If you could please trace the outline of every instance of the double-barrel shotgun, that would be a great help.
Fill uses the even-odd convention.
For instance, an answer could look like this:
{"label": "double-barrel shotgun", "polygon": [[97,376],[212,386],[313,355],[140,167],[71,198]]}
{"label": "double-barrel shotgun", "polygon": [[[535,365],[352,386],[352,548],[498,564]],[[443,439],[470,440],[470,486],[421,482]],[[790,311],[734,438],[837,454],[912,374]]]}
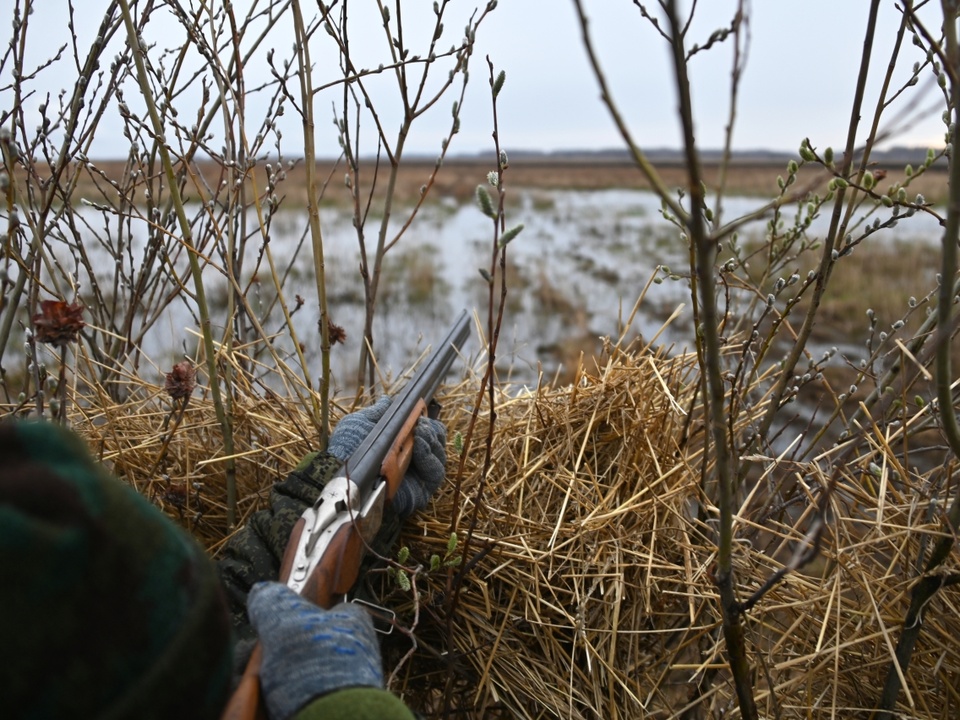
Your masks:
{"label": "double-barrel shotgun", "polygon": [[[355,584],[365,551],[380,529],[384,507],[397,493],[411,460],[415,427],[420,418],[427,415],[434,395],[470,334],[469,314],[465,309],[426,361],[393,399],[381,418],[340,470],[326,485],[314,505],[306,510],[296,524],[287,545],[281,567],[279,580],[320,607],[329,609],[343,598]],[[253,651],[244,673],[223,715],[223,720],[250,720],[264,716],[260,690],[259,672],[262,655],[259,643]]]}

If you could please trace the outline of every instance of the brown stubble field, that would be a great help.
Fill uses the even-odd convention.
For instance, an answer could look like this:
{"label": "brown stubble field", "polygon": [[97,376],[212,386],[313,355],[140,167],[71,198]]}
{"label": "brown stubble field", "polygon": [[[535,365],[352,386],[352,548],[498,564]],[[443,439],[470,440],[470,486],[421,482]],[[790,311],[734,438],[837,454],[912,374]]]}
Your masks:
{"label": "brown stubble field", "polygon": [[[649,189],[650,183],[634,164],[627,161],[536,159],[512,160],[503,178],[506,190],[528,188],[557,189]],[[462,202],[469,199],[495,165],[493,159],[447,159],[437,171],[435,161],[417,159],[405,160],[398,171],[395,200],[403,204],[415,203],[423,187],[432,184],[427,202],[450,198]],[[783,163],[735,162],[728,169],[725,180],[726,194],[771,199],[778,195],[777,176],[787,174]],[[95,172],[82,171],[74,197],[96,201],[116,199],[117,195],[111,181],[126,189],[131,185],[130,168],[122,161],[111,160],[95,163]],[[318,161],[318,179],[326,186],[322,188],[322,204],[348,204],[352,202],[345,186],[346,167],[338,160]],[[206,198],[226,177],[226,171],[214,162],[200,162],[193,165],[185,181],[186,196],[191,199]],[[305,207],[307,203],[306,172],[302,161],[284,168],[285,178],[278,186],[277,193],[283,207]],[[945,170],[932,169],[913,180],[909,190],[911,198],[919,192],[930,202],[941,203],[946,198],[947,178]],[[813,190],[823,193],[830,175],[814,168],[802,167],[791,190],[794,195]],[[390,173],[386,164],[377,165],[372,159],[362,166],[360,187],[368,193],[372,184],[376,193],[383,193]],[[679,188],[686,184],[686,170],[680,163],[660,163],[656,168],[667,188]],[[248,175],[249,185],[263,191],[267,181],[266,160],[253,167]],[[718,164],[704,164],[703,171],[708,192],[715,193],[720,181]],[[894,182],[903,180],[903,167],[875,168],[888,171],[887,178],[877,186],[881,191]],[[144,180],[141,176],[133,181],[141,194]]]}

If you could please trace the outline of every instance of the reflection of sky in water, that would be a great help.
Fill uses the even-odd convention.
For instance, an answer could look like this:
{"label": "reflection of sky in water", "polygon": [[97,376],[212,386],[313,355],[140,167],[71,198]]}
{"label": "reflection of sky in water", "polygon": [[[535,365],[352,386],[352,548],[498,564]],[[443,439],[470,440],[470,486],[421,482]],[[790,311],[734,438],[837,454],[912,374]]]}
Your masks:
{"label": "reflection of sky in water", "polygon": [[[677,230],[660,216],[660,204],[651,193],[623,190],[591,191],[513,191],[507,211],[508,228],[523,222],[525,229],[509,247],[508,302],[498,355],[503,365],[514,364],[517,380],[530,381],[539,358],[550,373],[550,362],[537,349],[571,336],[616,335],[657,265],[662,263],[682,273],[688,257]],[[477,309],[485,323],[488,288],[478,269],[490,267],[492,222],[471,203],[463,206],[443,202],[424,207],[400,241],[386,257],[374,331],[382,370],[395,374],[403,370],[433,339],[439,337],[461,308]],[[363,325],[363,294],[359,271],[357,236],[349,213],[325,207],[321,214],[331,320],[347,329],[347,344],[335,349],[332,361],[335,386],[343,390],[353,384]],[[308,301],[293,319],[314,375],[319,371],[316,294],[309,238],[296,250],[307,224],[304,210],[280,210],[274,218],[270,246],[280,273],[292,266],[282,289],[291,308],[297,294]],[[183,348],[193,355],[198,340],[184,329],[196,327],[184,304],[174,304],[146,338],[144,351],[163,368],[174,362]],[[649,338],[681,302],[689,308],[685,281],[653,285],[631,329]],[[868,243],[894,237],[939,240],[940,229],[933,217],[918,215],[900,222],[896,229],[877,232]],[[683,347],[690,345],[689,310],[660,341]],[[731,198],[724,202],[724,218],[734,218],[756,209],[760,203],[753,199]],[[242,279],[247,284],[262,246],[257,234],[248,244]],[[269,302],[268,271],[264,262],[259,269],[263,289],[248,296],[255,309]],[[209,296],[225,296],[226,281],[212,269],[205,276]],[[278,332],[284,319],[276,307],[262,322],[267,332]],[[380,219],[371,217],[366,228],[367,248],[374,248]],[[93,230],[101,233],[103,223],[91,209],[83,211]],[[390,225],[391,239],[408,217],[399,211]],[[740,233],[763,235],[766,222],[761,220]],[[825,213],[814,224],[813,235],[824,232],[829,220]],[[213,312],[213,326],[223,328],[223,309]],[[104,250],[90,241],[86,250],[95,257]],[[791,223],[796,213],[796,207],[784,211],[784,223]],[[95,265],[109,277],[113,261]],[[469,347],[470,354],[478,352],[476,338]]]}

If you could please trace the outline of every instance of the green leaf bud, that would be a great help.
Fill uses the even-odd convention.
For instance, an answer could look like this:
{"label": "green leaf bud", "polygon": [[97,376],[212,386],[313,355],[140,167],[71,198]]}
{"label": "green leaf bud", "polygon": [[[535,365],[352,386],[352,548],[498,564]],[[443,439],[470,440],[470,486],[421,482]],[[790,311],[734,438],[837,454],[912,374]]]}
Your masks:
{"label": "green leaf bud", "polygon": [[493,94],[494,98],[498,96],[504,84],[505,80],[505,71],[501,70],[498,74],[495,80],[492,81]]}
{"label": "green leaf bud", "polygon": [[799,167],[795,160],[791,159],[788,163],[787,168],[787,172],[792,175],[798,171]]}
{"label": "green leaf bud", "polygon": [[503,233],[499,241],[499,247],[504,248],[524,230],[524,224],[520,224]]}
{"label": "green leaf bud", "polygon": [[886,195],[882,195],[880,199],[882,204],[887,208],[892,207],[894,203],[893,199]]}
{"label": "green leaf bud", "polygon": [[453,553],[456,549],[458,545],[458,536],[456,532],[452,532],[448,540],[447,545],[447,553],[449,554]]}
{"label": "green leaf bud", "polygon": [[476,197],[480,208],[483,213],[492,219],[496,219],[497,214],[493,206],[492,200],[486,188],[482,185],[478,185],[476,191]]}
{"label": "green leaf bud", "polygon": [[867,190],[871,190],[875,185],[875,178],[871,171],[867,171],[863,173],[862,184]]}
{"label": "green leaf bud", "polygon": [[397,561],[401,564],[406,563],[410,555],[410,551],[408,546],[404,546],[399,549],[397,556]]}
{"label": "green leaf bud", "polygon": [[827,147],[824,152],[824,159],[825,163],[829,165],[833,163],[834,159],[834,152],[832,147]]}

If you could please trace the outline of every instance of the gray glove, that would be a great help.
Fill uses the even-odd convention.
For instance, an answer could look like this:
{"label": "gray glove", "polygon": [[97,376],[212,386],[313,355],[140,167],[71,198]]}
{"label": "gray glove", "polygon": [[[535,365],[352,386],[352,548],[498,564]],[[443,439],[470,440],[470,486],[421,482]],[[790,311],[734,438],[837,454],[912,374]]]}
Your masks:
{"label": "gray glove", "polygon": [[[414,444],[410,466],[393,500],[393,507],[402,519],[425,507],[444,479],[446,463],[446,428],[440,421],[424,417],[418,421],[414,434]],[[372,406],[350,414],[340,420],[329,440],[327,451],[342,461],[346,461],[363,441],[383,415],[391,403],[390,396],[383,396]]]}
{"label": "gray glove", "polygon": [[263,651],[260,680],[270,718],[274,720],[287,720],[312,700],[336,690],[349,687],[373,687],[383,689],[384,682],[379,645],[370,614],[361,606],[351,603],[342,603],[327,611],[309,602],[284,585],[273,582],[263,582],[255,585],[249,594],[247,603],[250,620],[257,632]]}

